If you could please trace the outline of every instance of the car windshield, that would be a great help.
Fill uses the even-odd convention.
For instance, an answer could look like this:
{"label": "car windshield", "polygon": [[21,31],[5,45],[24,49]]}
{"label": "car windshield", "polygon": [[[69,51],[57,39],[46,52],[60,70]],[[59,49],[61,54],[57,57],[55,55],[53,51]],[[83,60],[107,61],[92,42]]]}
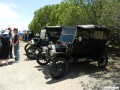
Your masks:
{"label": "car windshield", "polygon": [[77,30],[76,27],[63,27],[61,35],[59,41],[63,42],[72,43],[73,43],[76,33]]}
{"label": "car windshield", "polygon": [[40,38],[45,38],[46,30],[47,29],[42,29],[40,34]]}

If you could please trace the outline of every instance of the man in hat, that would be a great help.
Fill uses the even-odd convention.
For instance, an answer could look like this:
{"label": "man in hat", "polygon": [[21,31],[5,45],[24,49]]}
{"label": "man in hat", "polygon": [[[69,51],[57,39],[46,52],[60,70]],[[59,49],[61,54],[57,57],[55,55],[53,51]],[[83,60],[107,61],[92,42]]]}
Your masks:
{"label": "man in hat", "polygon": [[2,43],[2,47],[1,52],[2,52],[0,58],[0,66],[2,66],[2,60],[6,60],[6,65],[8,65],[8,61],[9,53],[10,43],[11,45],[12,41],[9,34],[9,31],[5,30],[7,31],[2,32],[2,35],[0,37]]}

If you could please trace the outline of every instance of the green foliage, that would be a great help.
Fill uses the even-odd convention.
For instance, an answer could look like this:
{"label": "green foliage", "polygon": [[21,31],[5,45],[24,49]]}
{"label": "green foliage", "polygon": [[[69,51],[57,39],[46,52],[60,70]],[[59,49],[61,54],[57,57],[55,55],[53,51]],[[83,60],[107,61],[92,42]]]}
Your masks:
{"label": "green foliage", "polygon": [[113,44],[114,42],[115,44],[116,40],[118,41],[119,36],[120,38],[120,28],[119,30],[120,24],[120,8],[119,10],[120,4],[120,0],[63,0],[60,4],[48,5],[47,5],[42,8],[40,8],[34,12],[34,17],[32,21],[30,22],[29,27],[30,30],[34,30],[36,32],[40,32],[40,28],[44,26],[52,26],[59,25],[63,26],[68,25],[88,24],[92,24],[101,25],[106,27],[110,29],[111,31],[110,37],[114,35],[115,39],[117,37],[117,39],[116,39],[111,40]]}

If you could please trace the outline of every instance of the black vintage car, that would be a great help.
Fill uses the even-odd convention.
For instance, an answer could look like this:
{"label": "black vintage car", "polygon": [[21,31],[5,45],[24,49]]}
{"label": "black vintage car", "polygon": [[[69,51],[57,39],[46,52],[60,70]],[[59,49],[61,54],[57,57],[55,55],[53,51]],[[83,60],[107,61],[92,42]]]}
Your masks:
{"label": "black vintage car", "polygon": [[41,29],[40,36],[36,37],[33,39],[34,43],[35,44],[33,44],[27,49],[27,53],[26,54],[29,59],[36,59],[36,55],[37,56],[39,52],[41,52],[42,47],[48,46],[49,43],[52,42],[50,43],[54,43],[59,39],[62,29],[62,27],[60,26],[45,26],[47,27],[42,27]]}
{"label": "black vintage car", "polygon": [[[32,43],[32,40],[34,37],[35,36],[33,31],[27,31],[26,30],[28,39],[27,42],[29,42],[25,45],[24,49],[26,53],[26,51],[31,45]],[[25,39],[25,36],[24,37]]]}
{"label": "black vintage car", "polygon": [[97,61],[98,65],[98,67],[103,68],[107,65],[108,61],[108,57],[105,51],[106,44],[109,32],[109,30],[103,27],[98,26],[94,25],[76,25],[78,26],[70,27],[63,27],[62,31],[58,44],[52,45],[50,49],[51,49],[50,52],[51,60],[51,64],[49,70],[50,68],[50,76],[54,79],[58,79],[64,76],[68,70],[69,65],[68,62],[81,62],[85,61],[88,62],[93,61]]}

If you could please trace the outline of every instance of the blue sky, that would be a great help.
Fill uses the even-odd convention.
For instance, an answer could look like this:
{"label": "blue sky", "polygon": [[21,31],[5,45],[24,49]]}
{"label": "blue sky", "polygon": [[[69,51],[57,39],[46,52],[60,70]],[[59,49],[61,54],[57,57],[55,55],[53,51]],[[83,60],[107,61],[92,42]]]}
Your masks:
{"label": "blue sky", "polygon": [[10,27],[14,28],[15,27],[21,29],[27,29],[27,27],[30,22],[33,18],[34,14],[34,11],[40,8],[40,7],[44,7],[45,5],[56,4],[60,3],[63,0],[0,0],[0,28],[4,28],[3,29],[9,26]]}

